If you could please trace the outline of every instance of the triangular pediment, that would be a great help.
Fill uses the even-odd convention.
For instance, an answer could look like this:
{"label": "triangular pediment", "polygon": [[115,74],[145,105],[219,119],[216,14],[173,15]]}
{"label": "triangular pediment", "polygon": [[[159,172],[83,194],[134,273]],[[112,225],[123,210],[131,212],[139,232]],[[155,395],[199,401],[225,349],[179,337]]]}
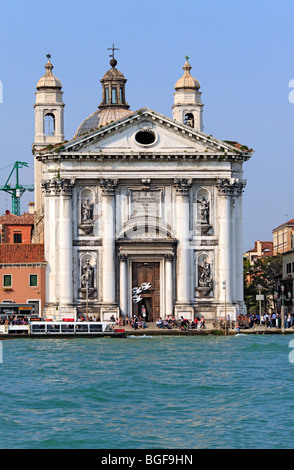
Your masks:
{"label": "triangular pediment", "polygon": [[[172,155],[180,154],[236,156],[243,156],[247,155],[249,159],[251,153],[248,149],[240,148],[195,130],[188,126],[158,113],[147,108],[144,108],[118,121],[111,123],[84,136],[80,137],[62,145],[58,150],[57,155],[71,154],[76,153],[80,155],[124,155],[149,154]],[[141,142],[143,134],[148,136],[148,132],[151,137],[151,143],[145,141]]]}

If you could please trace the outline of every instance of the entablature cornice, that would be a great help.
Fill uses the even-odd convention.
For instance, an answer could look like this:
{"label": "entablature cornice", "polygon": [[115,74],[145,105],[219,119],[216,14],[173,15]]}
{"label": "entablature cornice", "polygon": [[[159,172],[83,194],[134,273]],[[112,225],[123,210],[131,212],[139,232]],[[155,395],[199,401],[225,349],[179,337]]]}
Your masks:
{"label": "entablature cornice", "polygon": [[186,152],[163,153],[165,152],[150,153],[140,152],[138,153],[121,151],[112,153],[108,152],[90,153],[63,153],[56,155],[52,155],[51,153],[39,155],[36,156],[37,160],[44,162],[42,163],[53,161],[71,161],[75,160],[80,161],[87,161],[120,160],[125,160],[129,161],[134,160],[160,160],[164,161],[179,160],[183,161],[187,160],[194,161],[202,161],[235,162],[237,161],[242,162],[247,161],[250,157],[250,155],[227,155],[211,153],[199,153],[184,151]]}

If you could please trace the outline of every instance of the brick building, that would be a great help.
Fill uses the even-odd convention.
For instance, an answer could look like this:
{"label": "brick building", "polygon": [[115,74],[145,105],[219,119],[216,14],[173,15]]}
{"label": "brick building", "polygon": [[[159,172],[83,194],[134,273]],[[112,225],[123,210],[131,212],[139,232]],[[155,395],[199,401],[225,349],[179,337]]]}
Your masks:
{"label": "brick building", "polygon": [[34,215],[29,212],[19,216],[14,215],[7,211],[6,214],[0,217],[1,242],[0,245],[0,280],[2,289],[0,291],[0,314],[7,313],[18,314],[23,311],[27,312],[26,304],[33,308],[31,313],[37,314],[41,314],[45,300],[45,270],[46,264],[44,256],[44,244],[39,244],[31,243],[34,226]]}
{"label": "brick building", "polygon": [[29,212],[23,214],[19,216],[12,214],[7,210],[5,215],[0,216],[0,243],[6,243],[10,244],[15,243],[23,243],[27,244],[31,243],[33,234],[34,226],[34,214]]}
{"label": "brick building", "polygon": [[292,219],[280,225],[273,230],[273,254],[275,255],[279,253],[284,253],[289,251],[294,248],[294,219]]}
{"label": "brick building", "polygon": [[273,256],[273,242],[269,241],[264,241],[256,240],[255,243],[254,248],[251,249],[244,253],[243,259],[246,260],[245,259],[249,261],[249,265],[247,270],[246,273],[246,283],[249,284],[252,282],[252,278],[251,271],[249,266],[252,266],[257,259],[262,258],[268,256]]}
{"label": "brick building", "polygon": [[252,265],[254,261],[258,258],[268,256],[273,256],[273,242],[269,241],[263,241],[257,240],[253,249],[251,249],[244,253],[244,258],[248,259],[251,265]]}

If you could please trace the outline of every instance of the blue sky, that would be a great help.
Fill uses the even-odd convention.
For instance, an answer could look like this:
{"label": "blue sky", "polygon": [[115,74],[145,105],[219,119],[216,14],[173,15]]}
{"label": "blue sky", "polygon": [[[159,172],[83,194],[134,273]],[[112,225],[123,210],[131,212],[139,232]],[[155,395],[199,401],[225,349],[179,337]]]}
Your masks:
{"label": "blue sky", "polygon": [[[32,0],[25,2],[11,0],[1,4],[0,57],[0,77],[3,87],[3,102],[0,107],[0,185],[5,183],[13,164],[17,160],[28,162],[31,168],[20,170],[21,184],[33,184],[33,158],[31,150],[34,134],[34,94],[37,81],[43,75],[47,52],[52,54],[53,71],[63,84],[65,108],[65,139],[70,140],[83,119],[96,110],[101,100],[101,78],[109,66],[109,47],[114,43],[120,49],[117,53],[118,67],[128,79],[126,87],[127,99],[132,110],[147,107],[171,117],[175,81],[181,76],[185,55],[189,54],[193,75],[200,81],[204,108],[204,132],[225,140],[236,140],[254,149],[256,154],[244,166],[247,185],[244,195],[244,250],[252,248],[255,240],[272,240],[272,229],[287,220],[294,218],[293,203],[294,105],[289,100],[289,81],[294,78],[294,3],[288,0],[279,2],[256,0],[239,1],[227,0],[186,1],[162,0],[143,2],[139,0],[101,0],[82,2],[62,0],[43,3]],[[0,214],[11,207],[11,197],[0,191]],[[32,193],[25,193],[21,202],[21,212],[27,211],[27,202],[32,199]]]}

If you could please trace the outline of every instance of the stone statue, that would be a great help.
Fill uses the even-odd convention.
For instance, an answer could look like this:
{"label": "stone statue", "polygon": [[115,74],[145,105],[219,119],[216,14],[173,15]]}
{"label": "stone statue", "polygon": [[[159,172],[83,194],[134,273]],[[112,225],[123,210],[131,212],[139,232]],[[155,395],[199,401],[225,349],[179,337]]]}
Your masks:
{"label": "stone statue", "polygon": [[93,222],[93,202],[89,201],[89,198],[86,198],[86,199],[82,206],[82,223],[88,223]]}
{"label": "stone statue", "polygon": [[201,223],[205,224],[209,224],[209,202],[205,199],[204,195],[201,200],[197,200],[200,206],[200,215]]}
{"label": "stone statue", "polygon": [[211,284],[211,275],[210,264],[206,261],[208,260],[204,260],[202,264],[199,264],[199,286],[204,287],[209,287]]}
{"label": "stone statue", "polygon": [[94,286],[94,270],[90,263],[89,259],[83,268],[83,273],[81,277],[81,282],[82,288],[93,288]]}

